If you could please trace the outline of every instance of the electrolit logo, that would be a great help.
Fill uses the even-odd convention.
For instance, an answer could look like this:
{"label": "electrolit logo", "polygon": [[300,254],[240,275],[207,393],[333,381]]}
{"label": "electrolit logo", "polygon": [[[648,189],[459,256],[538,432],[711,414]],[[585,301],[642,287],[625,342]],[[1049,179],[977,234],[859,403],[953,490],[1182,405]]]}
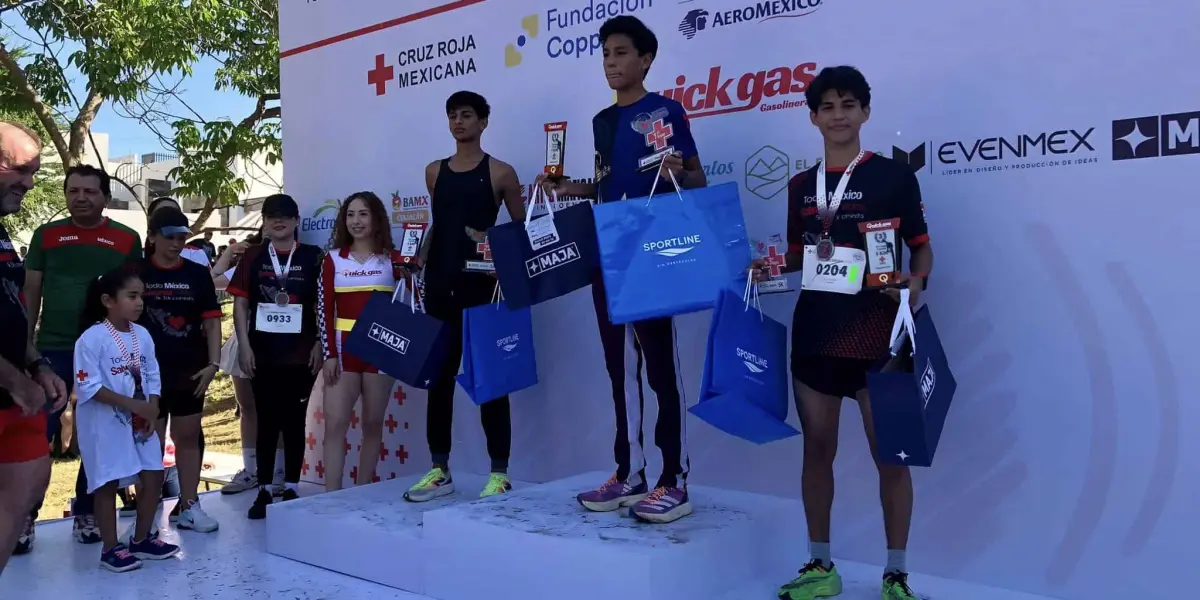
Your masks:
{"label": "electrolit logo", "polygon": [[301,232],[310,232],[331,231],[334,227],[337,214],[341,204],[341,200],[335,200],[331,199],[326,201],[313,212],[311,217],[308,217],[301,220]]}
{"label": "electrolit logo", "polygon": [[767,360],[740,348],[736,348],[736,352],[738,357],[749,371],[756,374],[765,372],[768,368],[768,364]]}
{"label": "electrolit logo", "polygon": [[506,352],[512,352],[519,344],[520,339],[519,334],[514,334],[497,340],[496,345],[501,348]]}
{"label": "electrolit logo", "polygon": [[652,252],[660,256],[671,258],[678,257],[691,251],[701,242],[700,236],[696,234],[643,243],[643,251]]}

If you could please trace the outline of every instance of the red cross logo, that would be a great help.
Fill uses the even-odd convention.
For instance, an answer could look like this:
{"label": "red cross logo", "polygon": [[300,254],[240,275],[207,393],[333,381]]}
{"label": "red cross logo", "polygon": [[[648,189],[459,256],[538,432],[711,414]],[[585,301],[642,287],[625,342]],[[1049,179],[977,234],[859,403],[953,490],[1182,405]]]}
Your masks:
{"label": "red cross logo", "polygon": [[358,480],[358,472],[357,465],[351,469],[350,475],[351,481],[357,484]]}
{"label": "red cross logo", "polygon": [[405,448],[402,444],[395,453],[401,464],[405,464],[407,459],[409,455],[405,449]]}
{"label": "red cross logo", "polygon": [[349,423],[352,429],[356,429],[359,422],[359,419],[356,413],[352,409],[352,413],[350,418]]}
{"label": "red cross logo", "polygon": [[483,260],[488,261],[492,260],[492,256],[490,246],[487,242],[477,243],[477,252],[482,255]]}
{"label": "red cross logo", "polygon": [[777,245],[772,245],[767,248],[767,256],[765,260],[770,272],[770,277],[775,278],[781,276],[783,267],[786,265],[786,256],[779,254]]}
{"label": "red cross logo", "polygon": [[375,58],[375,65],[374,69],[368,71],[368,84],[375,86],[376,95],[379,96],[386,94],[386,83],[394,79],[394,71],[393,67],[385,64],[385,55],[379,53]]}
{"label": "red cross logo", "polygon": [[653,129],[645,136],[647,145],[651,145],[657,151],[662,151],[667,147],[670,139],[673,135],[673,125],[666,123],[663,119],[659,119],[653,123]]}
{"label": "red cross logo", "polygon": [[394,420],[393,416],[389,412],[387,419],[384,424],[388,429],[388,433],[394,433],[399,423]]}
{"label": "red cross logo", "polygon": [[76,375],[77,380],[80,382],[84,382],[88,378],[89,374],[83,370],[79,370]]}
{"label": "red cross logo", "polygon": [[402,385],[398,385],[395,391],[393,397],[397,400],[398,405],[403,406],[406,395]]}
{"label": "red cross logo", "polygon": [[320,425],[323,421],[324,416],[323,411],[318,407],[314,412],[313,416],[316,424]]}
{"label": "red cross logo", "polygon": [[348,454],[351,448],[351,445],[348,441],[348,440],[344,442],[344,456]]}
{"label": "red cross logo", "polygon": [[305,459],[302,464],[302,475],[307,475],[307,474],[309,470],[310,466],[306,459]]}
{"label": "red cross logo", "polygon": [[324,478],[325,469],[324,469],[322,461],[318,461],[317,466],[316,464],[315,470],[318,476],[319,477]]}
{"label": "red cross logo", "polygon": [[306,438],[306,443],[310,451],[311,450],[315,449],[316,439],[312,432],[309,432]]}
{"label": "red cross logo", "polygon": [[384,460],[388,457],[389,451],[386,446],[385,443],[381,442],[380,447],[380,461]]}

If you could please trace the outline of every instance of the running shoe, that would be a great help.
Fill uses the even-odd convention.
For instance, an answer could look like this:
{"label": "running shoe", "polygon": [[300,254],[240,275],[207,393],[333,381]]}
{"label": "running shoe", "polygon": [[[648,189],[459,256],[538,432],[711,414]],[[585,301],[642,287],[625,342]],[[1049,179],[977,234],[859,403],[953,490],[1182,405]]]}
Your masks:
{"label": "running shoe", "polygon": [[220,490],[222,494],[235,494],[259,487],[258,478],[244,469],[237,472],[229,483],[223,486]]}
{"label": "running shoe", "polygon": [[285,487],[280,496],[281,501],[288,501],[295,500],[299,498],[298,492],[293,489]]}
{"label": "running shoe", "polygon": [[692,513],[693,509],[690,503],[686,488],[661,486],[655,488],[647,497],[634,504],[631,511],[634,517],[642,521],[659,524],[664,524],[673,522]]}
{"label": "running shoe", "polygon": [[918,597],[907,584],[907,573],[899,572],[892,572],[884,575],[882,583],[881,596],[881,600],[918,600]]}
{"label": "running shoe", "polygon": [[27,516],[24,523],[22,532],[14,549],[13,555],[20,555],[27,554],[32,551],[36,533],[34,521],[31,516]]}
{"label": "running shoe", "polygon": [[512,486],[507,474],[501,473],[491,473],[479,496],[480,498],[484,498],[492,496],[506,493],[512,490]]}
{"label": "running shoe", "polygon": [[148,536],[147,539],[139,542],[131,542],[128,548],[130,553],[135,557],[142,560],[162,560],[170,558],[179,553],[180,549],[178,546],[165,542],[157,537],[152,536]]}
{"label": "running shoe", "polygon": [[180,529],[188,529],[202,533],[207,533],[215,531],[219,528],[219,523],[212,517],[205,512],[198,500],[187,500],[188,507],[180,512],[177,518],[176,526]]}
{"label": "running shoe", "polygon": [[92,544],[99,543],[101,539],[94,515],[88,515],[78,515],[74,517],[73,524],[73,536],[80,544]]}
{"label": "running shoe", "polygon": [[623,506],[631,506],[647,497],[648,493],[648,486],[644,481],[636,485],[632,485],[626,480],[618,480],[615,475],[610,478],[599,488],[581,493],[577,496],[577,501],[586,509],[597,512],[608,512],[617,510]]}
{"label": "running shoe", "polygon": [[[127,546],[130,546],[136,530],[136,521],[129,525],[118,538],[118,542]],[[157,514],[155,520],[148,535],[148,539],[156,539],[161,535],[157,523]]]}
{"label": "running shoe", "polygon": [[434,467],[420,480],[415,484],[404,494],[404,498],[411,502],[425,502],[454,493],[454,485],[449,473],[439,467]]}
{"label": "running shoe", "polygon": [[128,547],[123,544],[118,544],[107,551],[101,553],[101,566],[113,572],[120,573],[136,570],[142,566],[142,562],[129,551]]}
{"label": "running shoe", "polygon": [[265,519],[268,507],[273,501],[272,493],[266,489],[260,489],[257,496],[253,504],[249,509],[247,515],[249,519],[256,520]]}
{"label": "running shoe", "polygon": [[821,560],[812,560],[800,569],[798,576],[780,588],[777,595],[780,600],[808,600],[836,596],[842,592],[842,580],[833,564],[825,565]]}

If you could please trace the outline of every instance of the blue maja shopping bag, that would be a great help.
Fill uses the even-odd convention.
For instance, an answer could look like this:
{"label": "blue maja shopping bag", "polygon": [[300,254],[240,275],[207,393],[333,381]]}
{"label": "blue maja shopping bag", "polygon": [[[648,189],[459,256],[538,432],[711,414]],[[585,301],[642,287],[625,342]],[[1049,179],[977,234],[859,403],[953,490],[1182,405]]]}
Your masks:
{"label": "blue maja shopping bag", "polygon": [[[488,240],[506,305],[513,310],[534,305],[562,296],[591,284],[593,272],[598,265],[596,235],[591,202],[582,202],[556,212],[552,204],[558,200],[556,194],[552,202],[544,197],[540,186],[535,186],[534,196],[529,205],[524,223],[517,221],[494,226],[488,230]],[[546,215],[533,219],[539,196],[543,199]]]}
{"label": "blue maja shopping bag", "polygon": [[892,358],[881,363],[867,375],[878,458],[883,463],[927,467],[931,465],[956,388],[956,381],[951,371],[928,306],[922,306],[914,316],[909,306],[908,290],[901,290],[901,304],[892,332]]}
{"label": "blue maja shopping bag", "polygon": [[787,329],[784,325],[762,314],[757,304],[757,285],[751,291],[749,280],[747,290],[740,299],[734,291],[723,290],[717,300],[708,335],[699,402],[689,409],[691,413],[713,426],[731,435],[759,444],[763,444],[799,435],[798,431],[785,422],[788,415],[788,399]]}
{"label": "blue maja shopping bag", "polygon": [[419,310],[421,303],[418,292],[411,292],[408,305],[403,301],[404,291],[418,285],[405,279],[400,281],[392,295],[381,292],[373,293],[346,339],[345,350],[405,384],[422,389],[428,389],[436,377],[446,357],[446,342],[443,323]]}
{"label": "blue maja shopping bag", "polygon": [[466,309],[463,315],[463,342],[462,373],[455,378],[477,405],[538,384],[538,378],[533,340],[531,311],[529,307],[513,310],[499,302]]}
{"label": "blue maja shopping bag", "polygon": [[593,209],[610,322],[617,324],[687,313],[711,308],[720,291],[739,281],[750,261],[750,250],[736,182],[716,186],[672,193],[649,197],[594,205]]}

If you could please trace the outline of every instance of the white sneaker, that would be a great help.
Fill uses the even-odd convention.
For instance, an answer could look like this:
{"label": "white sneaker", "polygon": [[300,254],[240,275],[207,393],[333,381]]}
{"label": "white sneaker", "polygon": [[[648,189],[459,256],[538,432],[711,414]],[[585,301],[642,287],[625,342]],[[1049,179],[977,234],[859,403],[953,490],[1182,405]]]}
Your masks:
{"label": "white sneaker", "polygon": [[236,494],[248,490],[257,488],[259,484],[257,476],[248,472],[244,468],[235,474],[230,483],[223,486],[220,490],[222,494]]}
{"label": "white sneaker", "polygon": [[199,501],[190,501],[188,507],[180,512],[176,526],[180,529],[188,529],[203,533],[207,533],[215,531],[219,528],[219,523],[203,510]]}

